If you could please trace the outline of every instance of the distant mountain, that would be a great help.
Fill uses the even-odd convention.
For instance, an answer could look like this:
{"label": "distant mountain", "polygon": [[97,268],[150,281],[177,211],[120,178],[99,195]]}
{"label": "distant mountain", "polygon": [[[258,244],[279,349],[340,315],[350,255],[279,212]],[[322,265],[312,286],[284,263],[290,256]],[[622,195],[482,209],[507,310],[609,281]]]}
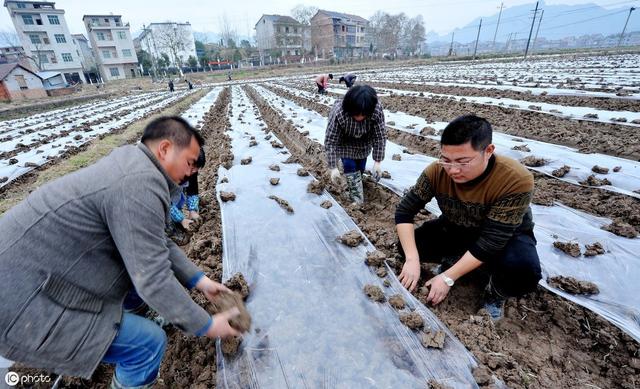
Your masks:
{"label": "distant mountain", "polygon": [[[541,10],[545,10],[538,36],[550,39],[558,39],[567,37],[594,34],[620,34],[630,9],[633,4],[607,9],[592,3],[573,5],[548,5],[543,1],[539,1],[539,8],[533,32],[535,34],[541,14]],[[517,39],[527,38],[530,30],[535,2],[503,9],[496,39],[499,43],[506,41],[511,33]],[[464,26],[454,30],[456,42],[465,43],[475,41],[480,18],[480,17]],[[492,15],[482,17],[482,26],[480,36],[480,41],[492,41],[495,33],[498,17],[498,12]],[[627,32],[640,30],[640,10],[636,10],[632,15],[627,26]],[[427,43],[451,41],[451,33],[442,35],[432,31],[427,34]]]}

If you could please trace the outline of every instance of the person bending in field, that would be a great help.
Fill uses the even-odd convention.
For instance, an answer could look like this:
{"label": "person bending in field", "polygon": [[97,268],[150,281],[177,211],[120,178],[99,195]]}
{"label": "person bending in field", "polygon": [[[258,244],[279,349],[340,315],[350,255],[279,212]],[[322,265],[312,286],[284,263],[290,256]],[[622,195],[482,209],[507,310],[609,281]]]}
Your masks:
{"label": "person bending in field", "polygon": [[351,73],[348,73],[341,77],[340,76],[339,83],[340,83],[344,82],[347,88],[351,88],[355,83],[357,76]]}
{"label": "person bending in field", "polygon": [[328,87],[329,81],[333,79],[333,74],[323,74],[316,77],[315,81],[318,88],[318,93],[321,94],[327,94],[326,88]]}
{"label": "person bending in field", "polygon": [[[199,202],[198,173],[199,169],[203,168],[206,161],[205,153],[202,147],[192,173],[185,181],[181,183],[182,190],[172,200],[170,211],[170,220],[167,227],[169,236],[180,245],[186,244],[188,239],[187,235],[183,231],[189,231],[192,224],[200,219],[199,212]],[[183,209],[186,204],[188,212],[186,218],[183,212]]]}

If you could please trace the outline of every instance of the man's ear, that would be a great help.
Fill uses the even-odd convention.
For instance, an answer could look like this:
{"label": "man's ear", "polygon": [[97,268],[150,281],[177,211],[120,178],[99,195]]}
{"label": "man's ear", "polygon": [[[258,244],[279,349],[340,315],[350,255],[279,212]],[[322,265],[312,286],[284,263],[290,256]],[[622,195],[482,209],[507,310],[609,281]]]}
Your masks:
{"label": "man's ear", "polygon": [[495,145],[493,144],[489,144],[486,149],[486,153],[490,156],[495,152]]}
{"label": "man's ear", "polygon": [[157,148],[158,156],[159,160],[160,160],[164,161],[169,153],[173,143],[166,139],[164,139],[159,142],[158,141]]}

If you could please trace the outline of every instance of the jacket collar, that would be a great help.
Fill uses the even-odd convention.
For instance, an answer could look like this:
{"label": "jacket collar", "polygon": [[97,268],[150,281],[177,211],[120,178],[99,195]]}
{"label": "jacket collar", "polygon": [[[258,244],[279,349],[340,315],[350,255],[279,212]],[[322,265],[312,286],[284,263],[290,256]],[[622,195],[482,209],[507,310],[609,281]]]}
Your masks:
{"label": "jacket collar", "polygon": [[170,178],[165,170],[161,165],[153,153],[146,145],[140,142],[136,146],[146,155],[162,174],[166,180],[168,185],[169,191],[171,196],[174,196],[177,192],[181,190],[181,187]]}

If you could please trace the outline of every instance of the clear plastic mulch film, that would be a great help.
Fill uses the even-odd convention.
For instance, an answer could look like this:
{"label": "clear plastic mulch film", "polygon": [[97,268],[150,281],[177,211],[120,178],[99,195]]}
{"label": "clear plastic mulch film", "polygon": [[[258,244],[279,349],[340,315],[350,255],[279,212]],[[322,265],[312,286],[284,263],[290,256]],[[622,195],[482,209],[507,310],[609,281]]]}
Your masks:
{"label": "clear plastic mulch film", "polygon": [[[640,293],[640,255],[640,238],[632,239],[621,237],[600,228],[612,222],[608,219],[594,216],[562,205],[546,206],[532,205],[533,219],[535,223],[535,235],[538,242],[537,248],[543,271],[542,285],[555,293],[565,297],[601,315],[632,336],[636,340],[640,341],[640,301],[637,297]],[[417,154],[407,154],[404,147],[388,141],[382,168],[390,173],[391,179],[382,179],[380,183],[401,196],[413,185],[421,173],[435,158]],[[298,117],[303,116],[305,121],[312,120],[303,129],[309,132],[309,138],[322,139],[327,120],[322,115],[307,110],[289,101],[278,97],[264,88],[257,86],[256,90],[268,99],[271,105],[285,115],[296,113]],[[592,295],[574,295],[548,285],[545,279],[556,276],[574,277],[578,280],[594,282],[600,293]],[[556,241],[579,243],[580,251],[585,252],[585,246],[597,242],[601,243],[605,251],[602,255],[574,258],[555,248],[553,244]],[[426,208],[431,212],[439,216],[440,211],[434,199]],[[392,159],[393,154],[400,155],[401,160],[397,161]],[[366,167],[371,168],[374,162],[369,158]]]}
{"label": "clear plastic mulch film", "polygon": [[[325,190],[321,196],[307,192],[307,187],[315,178],[296,174],[301,165],[283,163],[290,156],[286,149],[272,147],[271,141],[280,142],[273,133],[268,141],[259,115],[244,92],[237,87],[232,89],[231,140],[234,163],[231,169],[219,168],[218,197],[221,207],[223,234],[223,280],[241,271],[250,285],[251,293],[246,303],[253,320],[252,329],[245,335],[236,356],[225,356],[218,341],[218,386],[225,388],[270,388],[303,387],[358,388],[383,387],[424,388],[430,379],[455,388],[477,387],[472,375],[475,359],[434,315],[410,295],[393,276],[388,276],[392,286],[386,288],[364,263],[367,252],[376,249],[365,239],[362,245],[352,248],[337,241],[337,237],[357,227],[335,200]],[[367,283],[379,286],[387,296],[401,292],[410,309],[420,313],[425,321],[425,330],[445,330],[446,338],[443,350],[422,347],[419,336],[400,322],[398,313],[387,304],[370,301],[362,290]],[[276,196],[287,201],[294,212],[288,212],[268,196]],[[221,202],[220,191],[234,192],[236,197],[234,201]],[[333,205],[327,210],[319,205],[327,200]],[[269,178],[280,178],[280,183],[274,187]],[[268,167],[277,163],[281,169],[275,172]],[[241,165],[241,159],[252,158],[250,163]],[[250,147],[251,139],[259,144]]]}
{"label": "clear plastic mulch film", "polygon": [[[598,153],[582,153],[574,148],[520,137],[494,131],[493,136],[493,142],[500,154],[519,160],[529,157],[536,159],[528,163],[528,168],[575,185],[587,185],[586,182],[592,174],[601,184],[598,188],[637,198],[640,198],[640,162]],[[385,116],[388,126],[401,131],[422,136],[421,132],[423,128],[428,127],[434,129],[435,135],[425,135],[432,140],[440,141],[440,133],[448,123],[444,122],[430,122],[421,117],[399,112],[391,112],[385,109]],[[308,99],[314,99],[314,94],[275,84],[268,85],[281,89]],[[331,97],[322,97],[322,103],[332,106],[335,100]],[[565,165],[569,168],[559,177],[553,172],[559,172]],[[596,166],[602,170],[593,171]]]}
{"label": "clear plastic mulch film", "polygon": [[[37,167],[46,163],[51,159],[66,152],[70,148],[78,147],[97,137],[129,124],[141,118],[151,112],[168,106],[196,91],[185,91],[172,94],[168,92],[146,94],[138,96],[116,99],[109,104],[97,103],[97,113],[83,106],[79,109],[79,113],[66,114],[60,110],[46,114],[38,114],[28,118],[0,122],[0,152],[11,151],[20,147],[26,147],[27,151],[20,151],[12,157],[0,160],[0,187],[8,184]],[[129,111],[123,114],[87,128],[82,127],[83,123],[102,119],[110,116],[120,111]],[[56,136],[68,131],[67,135],[61,135],[47,143],[39,144],[39,138]],[[11,163],[10,159],[18,160]]]}

